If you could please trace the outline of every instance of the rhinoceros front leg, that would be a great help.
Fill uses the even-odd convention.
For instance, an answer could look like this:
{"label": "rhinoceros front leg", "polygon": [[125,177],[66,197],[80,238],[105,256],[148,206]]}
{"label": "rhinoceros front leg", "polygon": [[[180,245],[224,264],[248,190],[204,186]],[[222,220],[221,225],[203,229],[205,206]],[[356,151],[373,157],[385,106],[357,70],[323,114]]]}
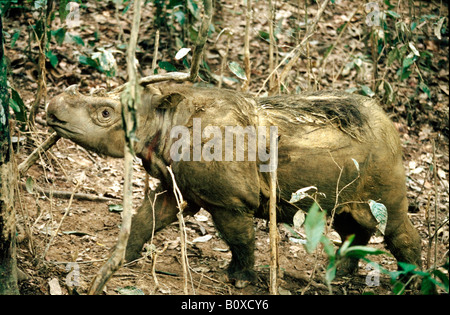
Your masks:
{"label": "rhinoceros front leg", "polygon": [[139,258],[143,246],[151,237],[153,230],[156,231],[160,230],[177,219],[178,208],[177,207],[176,201],[172,193],[167,192],[157,195],[155,200],[156,192],[151,191],[149,195],[145,197],[142,205],[138,208],[137,212],[132,219],[132,223],[125,256],[126,261],[131,261]]}
{"label": "rhinoceros front leg", "polygon": [[228,276],[230,281],[235,281],[235,286],[239,288],[245,287],[248,283],[256,280],[256,275],[254,271],[254,265],[255,259],[254,255],[255,245],[255,232],[253,226],[253,215],[237,210],[235,211],[227,209],[214,209],[214,211],[210,211],[211,214],[216,227],[224,240],[228,245],[232,253],[232,258],[228,268]]}

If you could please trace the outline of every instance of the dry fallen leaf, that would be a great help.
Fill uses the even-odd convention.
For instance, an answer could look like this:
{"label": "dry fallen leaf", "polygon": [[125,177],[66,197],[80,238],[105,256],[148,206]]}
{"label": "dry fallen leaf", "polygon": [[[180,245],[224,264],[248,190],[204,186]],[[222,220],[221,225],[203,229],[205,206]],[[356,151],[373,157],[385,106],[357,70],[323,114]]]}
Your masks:
{"label": "dry fallen leaf", "polygon": [[59,282],[57,278],[53,278],[48,282],[50,290],[50,295],[62,295],[62,290],[59,284]]}

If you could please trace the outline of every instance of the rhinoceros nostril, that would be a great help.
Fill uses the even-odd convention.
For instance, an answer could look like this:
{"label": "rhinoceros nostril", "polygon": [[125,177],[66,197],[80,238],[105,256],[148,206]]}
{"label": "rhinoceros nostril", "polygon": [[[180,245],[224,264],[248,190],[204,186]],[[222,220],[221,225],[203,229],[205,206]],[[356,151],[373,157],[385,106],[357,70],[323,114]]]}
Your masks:
{"label": "rhinoceros nostril", "polygon": [[57,116],[51,113],[47,113],[47,122],[51,124],[57,123],[60,124],[66,124],[66,122],[59,119],[58,118]]}

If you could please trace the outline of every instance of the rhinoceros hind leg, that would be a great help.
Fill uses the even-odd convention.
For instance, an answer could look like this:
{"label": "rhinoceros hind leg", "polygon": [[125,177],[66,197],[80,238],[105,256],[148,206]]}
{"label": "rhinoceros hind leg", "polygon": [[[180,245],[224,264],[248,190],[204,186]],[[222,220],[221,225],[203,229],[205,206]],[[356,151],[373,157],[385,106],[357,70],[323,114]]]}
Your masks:
{"label": "rhinoceros hind leg", "polygon": [[[351,246],[359,245],[362,246],[367,245],[373,232],[360,225],[353,217],[350,213],[345,212],[335,216],[334,221],[334,227],[339,234],[343,243],[350,235],[355,235],[353,242],[352,241]],[[353,258],[346,258],[340,266],[340,270],[338,270],[338,273],[343,275],[346,274],[352,274],[357,272],[359,259]]]}
{"label": "rhinoceros hind leg", "polygon": [[[408,203],[405,196],[399,204],[400,208],[389,210],[387,228],[386,226],[385,241],[387,246],[398,262],[404,262],[415,265],[421,268],[421,239],[418,232],[412,224],[407,214]],[[394,205],[390,207],[396,206]]]}

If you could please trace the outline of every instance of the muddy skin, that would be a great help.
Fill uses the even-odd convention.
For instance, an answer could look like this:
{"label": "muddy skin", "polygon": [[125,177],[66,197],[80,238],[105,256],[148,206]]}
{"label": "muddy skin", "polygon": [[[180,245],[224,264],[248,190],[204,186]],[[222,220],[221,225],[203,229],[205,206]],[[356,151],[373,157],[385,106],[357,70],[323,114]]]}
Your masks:
{"label": "muddy skin", "polygon": [[[138,142],[134,147],[148,174],[161,180],[160,186],[146,198],[134,216],[126,254],[127,261],[140,257],[140,251],[152,234],[176,220],[178,211],[172,191],[172,181],[165,167],[171,165],[179,188],[188,204],[187,214],[193,214],[202,207],[210,212],[217,229],[230,248],[233,257],[228,268],[229,277],[238,287],[255,280],[254,263],[255,245],[253,223],[253,217],[268,219],[269,189],[269,173],[261,171],[260,166],[268,164],[257,156],[256,160],[248,159],[249,145],[244,148],[245,161],[229,160],[194,160],[193,152],[209,143],[212,136],[202,138],[197,144],[191,135],[189,145],[189,161],[172,159],[171,148],[179,138],[170,135],[175,126],[183,126],[193,135],[197,118],[201,119],[202,128],[216,126],[215,131],[224,131],[225,126],[253,126],[278,127],[278,183],[277,208],[280,222],[292,223],[292,218],[298,209],[308,210],[312,202],[305,199],[293,205],[288,202],[292,193],[303,187],[313,186],[326,195],[318,200],[322,208],[330,211],[336,204],[336,184],[339,190],[348,185],[338,196],[338,207],[335,214],[334,227],[344,241],[350,235],[355,234],[354,245],[366,245],[376,228],[377,223],[367,203],[370,198],[384,204],[388,210],[388,219],[385,236],[387,246],[397,260],[421,266],[421,239],[407,216],[408,205],[400,141],[393,125],[375,101],[365,97],[337,92],[319,92],[288,96],[279,96],[257,99],[232,91],[215,89],[193,88],[177,85],[163,84],[143,89],[141,93],[142,103],[138,111]],[[72,87],[52,99],[47,108],[47,123],[61,135],[90,150],[116,157],[123,157],[124,137],[120,120],[121,106],[118,96],[86,96],[79,93]],[[357,260],[350,260],[344,269],[353,273],[357,268]],[[232,147],[234,158],[240,148],[234,143]],[[352,159],[356,160],[360,167],[359,176]],[[154,194],[165,191],[155,199]],[[267,141],[267,150],[273,149]]]}

